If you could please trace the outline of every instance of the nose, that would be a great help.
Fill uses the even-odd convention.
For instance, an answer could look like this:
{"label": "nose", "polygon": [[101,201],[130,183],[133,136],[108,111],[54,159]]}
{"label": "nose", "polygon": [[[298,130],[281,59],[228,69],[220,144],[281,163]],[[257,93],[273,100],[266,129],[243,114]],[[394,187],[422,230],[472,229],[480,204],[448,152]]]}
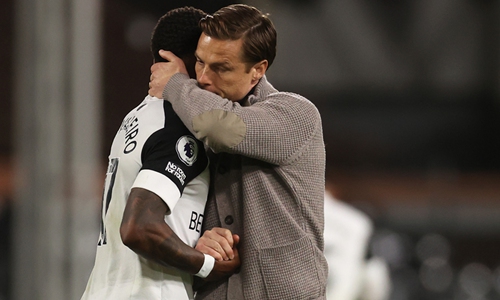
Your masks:
{"label": "nose", "polygon": [[211,85],[210,74],[210,69],[206,66],[203,67],[198,69],[197,70],[197,80],[199,84],[203,86],[207,86]]}

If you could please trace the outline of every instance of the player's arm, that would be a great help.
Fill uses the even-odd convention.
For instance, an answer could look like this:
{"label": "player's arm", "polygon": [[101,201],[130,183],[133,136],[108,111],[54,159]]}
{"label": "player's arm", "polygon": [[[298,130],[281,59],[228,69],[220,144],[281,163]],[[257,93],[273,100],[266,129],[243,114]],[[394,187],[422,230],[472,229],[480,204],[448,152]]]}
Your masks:
{"label": "player's arm", "polygon": [[[154,193],[145,189],[139,188],[133,188],[128,199],[121,225],[120,232],[123,243],[132,250],[142,256],[163,265],[174,267],[191,274],[197,274],[205,263],[205,255],[201,252],[192,248],[184,243],[172,230],[164,220],[165,215],[168,211],[168,207],[163,200]],[[216,261],[212,270],[206,280],[216,280],[234,273],[240,264],[238,250],[233,248],[234,256],[233,260],[220,261]]]}

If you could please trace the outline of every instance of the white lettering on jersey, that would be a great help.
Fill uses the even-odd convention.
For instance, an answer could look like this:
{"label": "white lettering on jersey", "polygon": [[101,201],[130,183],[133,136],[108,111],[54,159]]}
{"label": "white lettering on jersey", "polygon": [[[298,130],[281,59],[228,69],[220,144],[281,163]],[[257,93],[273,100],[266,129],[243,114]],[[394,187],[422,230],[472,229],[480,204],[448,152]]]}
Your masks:
{"label": "white lettering on jersey", "polygon": [[167,171],[175,176],[181,183],[183,185],[186,178],[184,171],[175,164],[171,162],[168,162],[166,169],[166,171]]}
{"label": "white lettering on jersey", "polygon": [[176,150],[179,158],[182,162],[188,166],[191,166],[196,161],[198,153],[198,146],[193,137],[189,136],[183,136],[178,139],[178,140],[176,144]]}

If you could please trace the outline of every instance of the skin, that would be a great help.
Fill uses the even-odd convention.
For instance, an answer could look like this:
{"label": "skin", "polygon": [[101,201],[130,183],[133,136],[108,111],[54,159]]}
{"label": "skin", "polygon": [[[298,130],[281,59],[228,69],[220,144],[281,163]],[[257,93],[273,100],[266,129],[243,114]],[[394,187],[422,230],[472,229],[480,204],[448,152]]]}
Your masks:
{"label": "skin", "polygon": [[236,253],[232,250],[236,247],[231,245],[232,241],[235,246],[239,243],[239,236],[231,233],[231,231],[225,228],[215,227],[210,230],[206,230],[200,238],[197,243],[195,249],[203,253],[213,256],[217,260],[221,260],[234,259]]}
{"label": "skin", "polygon": [[[200,37],[195,55],[197,60],[195,65],[196,77],[201,88],[214,93],[222,97],[235,102],[242,100],[259,81],[264,75],[268,66],[268,60],[263,60],[254,64],[250,64],[244,61],[242,57],[242,40],[222,40],[213,38],[202,33]],[[161,98],[164,87],[175,73],[181,73],[188,74],[182,60],[169,51],[160,50],[160,55],[169,61],[155,64],[151,67],[150,89],[149,94],[156,97]]]}
{"label": "skin", "polygon": [[[204,257],[203,253],[188,246],[180,239],[164,221],[164,217],[168,210],[168,206],[155,194],[147,190],[140,188],[133,188],[129,196],[120,228],[120,232],[123,243],[132,250],[142,256],[158,263],[162,265],[174,267],[191,274],[196,274],[202,266],[204,261]],[[232,249],[233,256],[231,260],[217,260],[212,271],[205,280],[209,281],[216,280],[229,276],[239,267],[240,263],[239,257],[237,249]],[[226,242],[228,246],[232,247],[237,245],[239,238],[234,239],[232,235]]]}
{"label": "skin", "polygon": [[197,60],[195,67],[198,82],[201,88],[233,101],[238,101],[244,98],[259,81],[264,75],[268,65],[267,59],[249,66],[249,64],[243,60],[242,49],[243,42],[241,39],[235,40],[223,40],[212,38],[202,33],[199,40],[197,49],[195,53]]}
{"label": "skin", "polygon": [[[222,40],[210,37],[203,32],[200,37],[195,55],[196,59],[195,70],[198,83],[201,88],[234,102],[244,99],[251,90],[265,74],[268,66],[268,60],[263,60],[254,64],[246,62],[243,58],[243,39],[233,40]],[[215,227],[211,230],[206,230],[196,245],[196,249],[212,256],[219,260],[236,257],[237,253],[233,244],[239,243],[239,237],[231,233],[228,229]],[[149,86],[149,94],[158,98],[162,98],[163,89],[173,75],[179,73],[188,74],[182,60],[171,52],[160,50],[159,54],[169,62],[154,63],[151,69],[151,74]]]}

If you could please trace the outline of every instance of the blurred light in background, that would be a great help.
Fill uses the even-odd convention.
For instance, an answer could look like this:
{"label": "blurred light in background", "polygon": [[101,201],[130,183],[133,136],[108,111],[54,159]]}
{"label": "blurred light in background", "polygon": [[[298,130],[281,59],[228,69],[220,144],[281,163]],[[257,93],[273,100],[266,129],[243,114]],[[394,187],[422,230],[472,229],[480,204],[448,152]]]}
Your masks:
{"label": "blurred light in background", "polygon": [[450,255],[450,245],[446,238],[438,234],[426,234],[419,240],[416,246],[416,252],[417,256],[421,262],[425,262],[429,259],[437,258],[444,262],[448,262]]}
{"label": "blurred light in background", "polygon": [[459,273],[459,283],[462,290],[473,299],[479,299],[483,298],[491,291],[493,283],[493,278],[491,270],[483,264],[477,263],[470,263],[462,268]]}
{"label": "blurred light in background", "polygon": [[450,286],[452,282],[453,278],[453,272],[451,267],[446,260],[438,257],[433,257],[424,260],[420,268],[419,273],[420,280],[422,283],[423,287],[433,292],[445,292]]}
{"label": "blurred light in background", "polygon": [[411,250],[409,238],[404,235],[393,232],[389,230],[379,230],[374,233],[372,244],[371,242],[371,252],[374,256],[383,258],[393,268],[398,268],[407,265],[409,261],[410,257]]}
{"label": "blurred light in background", "polygon": [[151,34],[153,29],[157,22],[157,18],[151,15],[139,14],[133,17],[126,26],[125,38],[128,46],[135,50],[139,52],[146,52],[150,51]]}

